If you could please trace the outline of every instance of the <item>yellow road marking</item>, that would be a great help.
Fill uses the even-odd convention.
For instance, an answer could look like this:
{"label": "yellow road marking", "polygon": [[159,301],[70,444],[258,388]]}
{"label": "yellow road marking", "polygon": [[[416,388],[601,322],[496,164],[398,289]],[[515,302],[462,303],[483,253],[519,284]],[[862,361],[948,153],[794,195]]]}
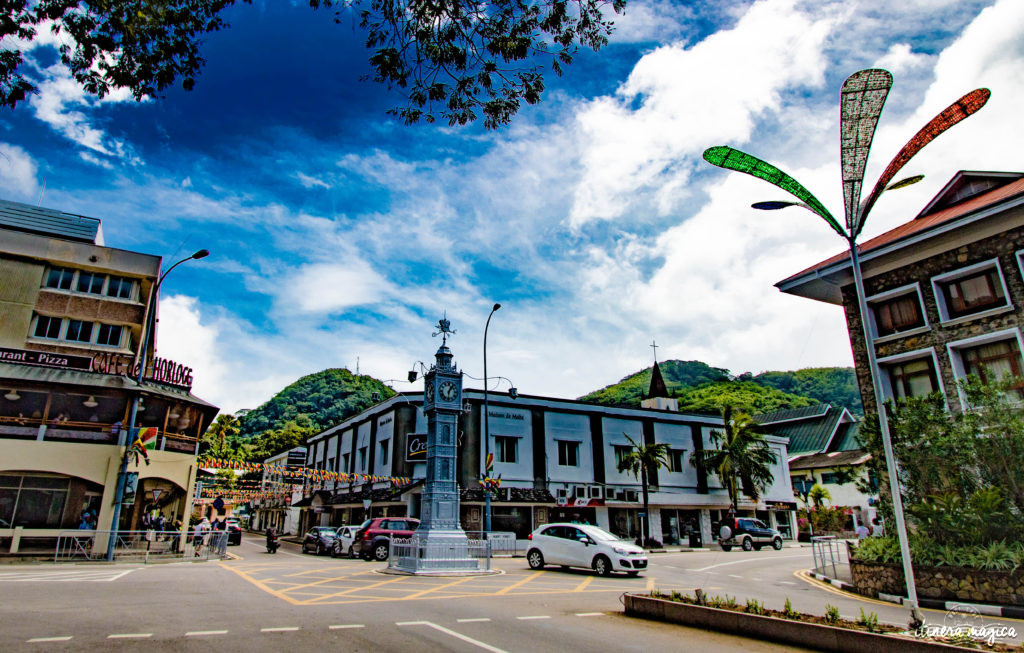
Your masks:
{"label": "yellow road marking", "polygon": [[595,576],[589,576],[579,584],[576,588],[571,591],[575,592],[581,592],[594,580]]}
{"label": "yellow road marking", "polygon": [[[399,577],[381,581],[358,587],[349,589],[336,593],[324,595],[319,598],[326,599],[349,594],[360,591],[366,590],[404,580],[407,578],[399,576]],[[310,603],[316,600],[311,600],[304,603]]]}
{"label": "yellow road marking", "polygon": [[536,578],[545,572],[542,570],[533,573],[522,580],[504,588],[496,593],[496,595],[503,595],[508,593],[512,590],[525,584]]}
{"label": "yellow road marking", "polygon": [[252,583],[261,589],[272,595],[277,597],[293,605],[300,605],[301,603],[293,599],[282,592],[274,589],[241,571],[237,570],[230,566],[221,564],[222,566]]}
{"label": "yellow road marking", "polygon": [[431,588],[426,589],[408,596],[404,597],[404,600],[412,600],[420,597],[426,594],[434,592],[439,590],[466,582],[472,579],[472,577],[466,577],[454,581]]}

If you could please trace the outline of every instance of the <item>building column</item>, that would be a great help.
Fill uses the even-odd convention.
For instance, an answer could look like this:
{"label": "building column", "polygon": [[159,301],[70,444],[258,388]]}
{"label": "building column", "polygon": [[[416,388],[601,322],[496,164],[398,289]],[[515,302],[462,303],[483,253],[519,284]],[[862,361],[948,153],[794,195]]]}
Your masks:
{"label": "building column", "polygon": [[179,548],[182,552],[188,539],[190,529],[190,520],[194,507],[194,492],[198,470],[198,463],[190,464],[187,479],[184,513],[182,517],[181,537],[179,539]]}
{"label": "building column", "polygon": [[702,544],[705,546],[710,546],[713,542],[710,513],[710,509],[701,509],[699,512],[699,527],[701,535]]}
{"label": "building column", "polygon": [[[100,505],[100,511],[97,517],[97,531],[107,531],[110,527],[113,514],[116,491],[121,459],[120,447],[113,447],[113,453],[109,456]],[[98,532],[95,538],[93,546],[95,551],[106,551],[109,539],[108,532]]]}
{"label": "building column", "polygon": [[600,528],[606,531],[610,531],[610,524],[609,511],[607,506],[597,506],[595,509],[596,525]]}
{"label": "building column", "polygon": [[650,537],[658,541],[662,541],[662,531],[661,524],[660,507],[649,506],[649,513],[646,517],[648,527],[647,529]]}

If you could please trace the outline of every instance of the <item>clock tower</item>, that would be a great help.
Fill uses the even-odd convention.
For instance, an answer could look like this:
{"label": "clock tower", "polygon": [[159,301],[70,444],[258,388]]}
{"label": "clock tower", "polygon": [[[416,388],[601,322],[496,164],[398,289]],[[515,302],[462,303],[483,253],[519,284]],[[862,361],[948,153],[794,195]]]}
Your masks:
{"label": "clock tower", "polygon": [[[421,502],[421,522],[414,535],[428,555],[421,554],[416,560],[399,561],[401,567],[410,566],[416,569],[410,573],[425,573],[449,571],[472,571],[477,569],[477,560],[468,556],[468,539],[460,524],[459,491],[456,481],[458,446],[458,419],[462,409],[462,374],[453,363],[453,355],[447,344],[447,338],[455,333],[450,327],[450,323],[446,318],[439,321],[437,335],[443,335],[442,343],[435,355],[435,363],[424,376],[424,399],[423,408],[427,421],[426,477]],[[442,560],[429,560],[438,555]]]}

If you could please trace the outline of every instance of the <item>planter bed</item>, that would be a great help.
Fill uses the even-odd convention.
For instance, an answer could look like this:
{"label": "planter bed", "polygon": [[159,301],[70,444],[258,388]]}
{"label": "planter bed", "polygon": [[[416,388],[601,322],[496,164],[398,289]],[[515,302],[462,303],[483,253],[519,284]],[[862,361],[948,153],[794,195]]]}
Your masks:
{"label": "planter bed", "polygon": [[788,644],[820,650],[848,653],[903,653],[974,650],[981,648],[992,651],[1020,651],[1019,647],[997,644],[993,647],[983,646],[968,648],[901,634],[902,630],[894,626],[878,624],[871,633],[864,626],[843,620],[836,624],[828,624],[823,617],[798,613],[791,618],[776,610],[764,610],[764,614],[747,613],[742,605],[731,608],[714,608],[696,604],[695,599],[685,596],[680,600],[657,596],[626,593],[623,597],[626,615],[657,620],[757,639],[770,642]]}

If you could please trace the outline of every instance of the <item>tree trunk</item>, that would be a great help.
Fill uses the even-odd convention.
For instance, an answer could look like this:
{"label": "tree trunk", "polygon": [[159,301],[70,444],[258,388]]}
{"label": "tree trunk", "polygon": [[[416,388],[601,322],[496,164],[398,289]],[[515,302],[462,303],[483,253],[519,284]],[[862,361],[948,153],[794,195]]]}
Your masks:
{"label": "tree trunk", "polygon": [[642,464],[641,471],[641,476],[644,511],[644,527],[641,536],[641,546],[645,546],[650,537],[650,517],[649,504],[648,479],[646,466]]}

